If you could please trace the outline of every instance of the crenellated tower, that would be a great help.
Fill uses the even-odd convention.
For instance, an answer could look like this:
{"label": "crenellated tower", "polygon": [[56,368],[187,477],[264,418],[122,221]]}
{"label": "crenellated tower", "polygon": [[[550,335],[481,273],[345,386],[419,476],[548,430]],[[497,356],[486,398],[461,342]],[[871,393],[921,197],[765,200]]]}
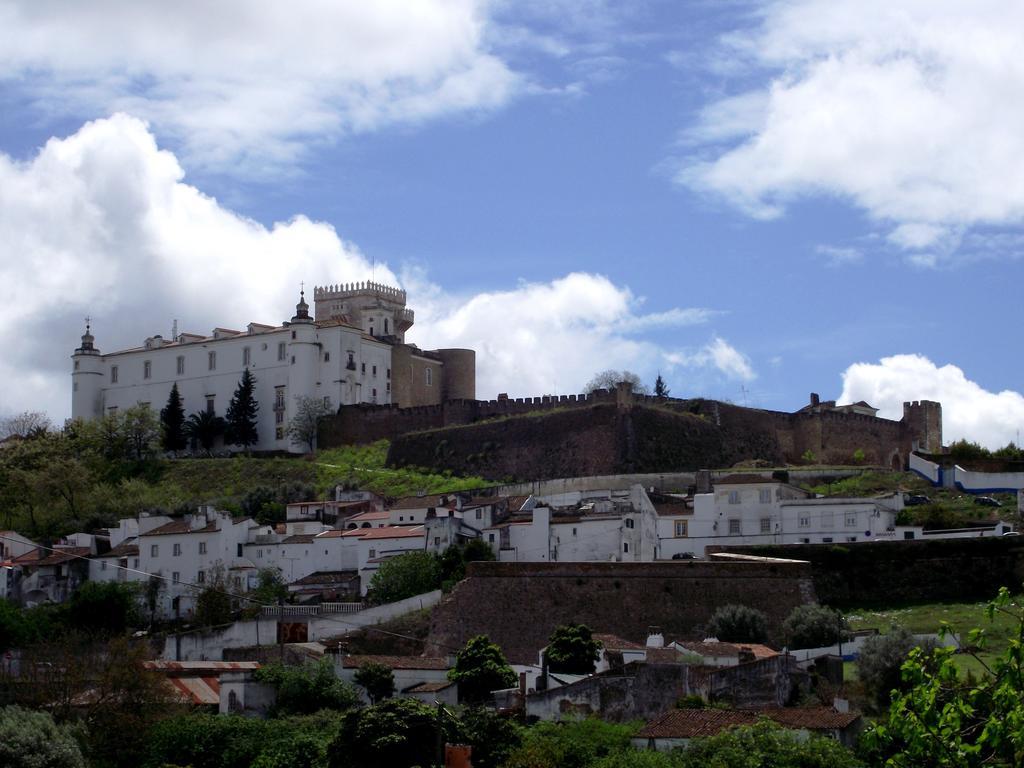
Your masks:
{"label": "crenellated tower", "polygon": [[414,324],[414,312],[406,307],[406,291],[374,282],[359,282],[315,287],[314,292],[315,320],[320,321],[335,319],[342,320],[362,329],[365,333],[376,337],[391,338],[398,343],[404,343],[405,332]]}

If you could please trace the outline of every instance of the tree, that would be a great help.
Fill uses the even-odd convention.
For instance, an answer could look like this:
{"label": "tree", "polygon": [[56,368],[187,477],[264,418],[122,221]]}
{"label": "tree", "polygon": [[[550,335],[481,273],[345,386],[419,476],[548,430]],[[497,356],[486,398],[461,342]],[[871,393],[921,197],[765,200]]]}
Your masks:
{"label": "tree", "polygon": [[670,394],[670,391],[659,372],[656,379],[654,389],[654,395],[658,397],[668,398]]}
{"label": "tree", "polygon": [[183,450],[187,444],[187,438],[185,426],[185,415],[182,401],[176,383],[173,383],[166,406],[160,411],[160,418],[162,427],[161,446],[165,451],[176,452]]}
{"label": "tree", "polygon": [[472,747],[472,765],[476,768],[498,768],[504,766],[512,753],[522,742],[522,730],[514,718],[484,706],[463,707],[459,724],[457,737],[460,742],[468,744]]}
{"label": "tree", "polygon": [[225,432],[225,420],[210,411],[200,411],[190,415],[185,427],[186,435],[200,445],[207,454],[211,452],[213,445],[217,438]]}
{"label": "tree", "polygon": [[243,446],[248,453],[250,446],[258,442],[257,417],[259,405],[255,398],[254,387],[255,379],[246,367],[226,412],[225,425],[225,439],[227,443]]}
{"label": "tree", "polygon": [[729,604],[720,607],[715,611],[710,620],[706,632],[724,642],[743,643],[762,643],[766,641],[768,621],[766,615],[761,611],[743,605]]}
{"label": "tree", "polygon": [[308,397],[296,397],[297,404],[295,413],[289,422],[287,433],[292,442],[306,444],[310,453],[314,452],[318,433],[318,425],[319,419],[332,413],[331,409],[320,399]]}
{"label": "tree", "polygon": [[913,649],[902,667],[903,692],[894,696],[887,714],[862,736],[862,749],[872,764],[906,768],[921,765],[937,765],[966,768],[994,765],[1020,765],[1024,749],[1024,610],[1013,602],[1008,591],[1004,587],[988,607],[989,620],[997,613],[1012,616],[1017,626],[1004,653],[992,663],[979,655],[986,642],[985,631],[977,628],[968,633],[967,649],[975,660],[987,673],[978,680],[961,678],[954,663],[954,648]]}
{"label": "tree", "polygon": [[648,394],[649,390],[642,382],[638,375],[626,370],[618,371],[613,369],[609,369],[596,374],[585,387],[585,392],[589,394],[599,389],[615,390],[620,382],[629,383],[632,391],[637,394]]}
{"label": "tree", "polygon": [[30,439],[43,436],[52,430],[53,425],[48,416],[42,412],[26,411],[0,420],[0,439],[15,437]]}
{"label": "tree", "polygon": [[[767,720],[754,725],[727,730],[711,737],[696,739],[680,755],[675,765],[679,768],[705,768],[710,765],[719,768],[746,768],[754,766],[771,766],[779,768],[862,768],[862,764],[852,752],[833,739],[815,735],[803,735],[797,732],[784,729]],[[628,763],[620,763],[625,767]]]}
{"label": "tree", "polygon": [[86,581],[72,595],[67,605],[67,617],[69,625],[79,630],[102,635],[121,634],[138,623],[137,591],[134,585],[117,582]]}
{"label": "tree", "polygon": [[398,698],[387,700],[369,707],[349,711],[344,717],[337,736],[328,749],[328,768],[360,768],[371,765],[387,766],[387,768],[408,768],[440,764],[437,760],[437,744],[455,731],[455,720],[450,716],[440,716],[434,708],[413,699]]}
{"label": "tree", "polygon": [[550,671],[572,674],[590,674],[594,672],[600,653],[601,643],[593,639],[591,629],[583,624],[570,623],[556,628],[549,638],[546,655]]}
{"label": "tree", "polygon": [[126,446],[127,457],[139,461],[151,458],[161,433],[159,421],[148,404],[141,403],[125,410],[121,418],[122,424],[123,439]]}
{"label": "tree", "polygon": [[499,646],[491,642],[486,635],[477,635],[469,640],[464,648],[457,652],[455,666],[448,674],[449,679],[458,683],[460,700],[472,703],[481,703],[490,700],[492,691],[509,688],[517,684],[517,675],[508,663]]}
{"label": "tree", "polygon": [[70,728],[58,726],[47,712],[36,712],[16,706],[0,707],[0,764],[8,768],[85,768],[86,762]]}
{"label": "tree", "polygon": [[312,714],[321,710],[348,710],[358,704],[358,697],[352,687],[337,677],[330,659],[325,658],[315,662],[309,662],[298,667],[273,664],[263,666],[255,674],[255,679],[271,686],[276,690],[277,697],[271,712],[273,716]]}
{"label": "tree", "polygon": [[383,562],[371,579],[368,594],[368,600],[380,604],[394,602],[437,589],[440,583],[440,571],[438,560],[433,554],[422,551],[412,551],[390,558]]}
{"label": "tree", "polygon": [[848,632],[849,628],[847,621],[840,612],[822,605],[810,604],[797,606],[790,614],[783,624],[783,634],[789,647],[798,649],[823,647],[835,644]]}
{"label": "tree", "polygon": [[624,756],[638,751],[631,749],[630,739],[636,730],[636,725],[608,723],[594,718],[556,722],[541,722],[525,731],[521,746],[514,750],[504,768],[591,768],[601,757]]}
{"label": "tree", "polygon": [[198,592],[195,603],[194,621],[201,626],[206,627],[223,625],[232,622],[232,597],[227,591],[224,576],[224,566],[218,562],[211,571],[210,578],[208,584]]}
{"label": "tree", "polygon": [[374,662],[367,662],[358,669],[354,676],[354,682],[365,689],[370,700],[374,704],[390,697],[394,694],[395,688],[394,675],[391,669],[385,665]]}
{"label": "tree", "polygon": [[901,686],[901,668],[913,649],[921,645],[931,649],[935,643],[919,643],[909,630],[899,625],[893,625],[888,633],[868,638],[863,645],[857,660],[857,673],[867,695],[879,712],[888,706],[892,692]]}

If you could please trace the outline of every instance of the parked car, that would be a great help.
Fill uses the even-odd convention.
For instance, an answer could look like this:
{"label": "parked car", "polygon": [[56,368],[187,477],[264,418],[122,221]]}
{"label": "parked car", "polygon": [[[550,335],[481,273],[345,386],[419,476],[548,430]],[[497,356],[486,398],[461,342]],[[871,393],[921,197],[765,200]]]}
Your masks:
{"label": "parked car", "polygon": [[927,495],[919,494],[914,494],[912,495],[906,495],[904,502],[905,506],[912,506],[930,504],[931,500]]}
{"label": "parked car", "polygon": [[693,552],[677,552],[672,557],[673,560],[692,560],[696,558]]}
{"label": "parked car", "polygon": [[979,496],[974,498],[974,503],[979,505],[993,507],[1001,507],[1002,503],[993,497],[985,496]]}

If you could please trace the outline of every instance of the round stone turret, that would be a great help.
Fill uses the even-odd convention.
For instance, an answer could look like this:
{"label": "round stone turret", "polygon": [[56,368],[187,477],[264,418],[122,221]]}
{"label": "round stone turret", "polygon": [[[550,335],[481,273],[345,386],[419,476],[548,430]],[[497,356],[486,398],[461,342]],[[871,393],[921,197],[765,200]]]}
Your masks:
{"label": "round stone turret", "polygon": [[90,320],[86,318],[86,331],[81,337],[81,344],[72,355],[73,366],[72,375],[73,382],[72,391],[72,418],[92,419],[102,415],[102,388],[105,370],[100,350],[95,346],[95,339],[91,332]]}

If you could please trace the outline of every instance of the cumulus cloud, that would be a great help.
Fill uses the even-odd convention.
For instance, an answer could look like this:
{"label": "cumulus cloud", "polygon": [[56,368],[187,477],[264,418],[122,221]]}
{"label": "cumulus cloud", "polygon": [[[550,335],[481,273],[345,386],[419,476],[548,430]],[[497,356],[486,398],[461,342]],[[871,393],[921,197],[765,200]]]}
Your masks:
{"label": "cumulus cloud", "polygon": [[[578,391],[597,369],[630,368],[652,380],[664,352],[640,333],[652,329],[681,328],[705,322],[715,313],[702,308],[676,308],[644,315],[641,298],[603,276],[577,272],[546,283],[524,282],[507,289],[462,296],[435,284],[425,272],[405,268],[400,274],[377,262],[375,268],[354,243],[345,242],[330,225],[300,216],[268,227],[239,215],[183,181],[183,169],[174,154],[160,148],[144,122],[124,114],[86,124],[68,138],[50,140],[33,159],[19,163],[0,153],[0,336],[10,342],[0,362],[0,413],[44,409],[59,422],[70,409],[70,353],[78,344],[85,314],[91,314],[98,346],[107,352],[138,345],[145,337],[158,333],[168,336],[174,318],[182,331],[207,332],[215,326],[242,327],[250,321],[276,323],[292,315],[300,281],[328,283],[372,279],[406,286],[418,317],[408,339],[425,348],[459,346],[478,349],[478,391],[489,397],[502,390],[518,396]],[[731,347],[717,339],[707,353],[689,362],[728,373],[743,365],[729,361]]]}
{"label": "cumulus cloud", "polygon": [[112,0],[40,2],[0,0],[0,81],[20,90],[43,111],[62,110],[88,116],[122,110],[147,118],[165,134],[181,139],[189,164],[260,173],[290,165],[310,139],[328,139],[389,124],[415,122],[445,114],[495,108],[508,101],[522,87],[522,79],[488,48],[488,5],[476,0],[424,0],[412,4],[398,0],[312,0],[300,3],[259,3],[237,0],[122,3]]}
{"label": "cumulus cloud", "polygon": [[1024,396],[1017,392],[1008,390],[997,392],[988,391],[967,377],[962,369],[950,364],[939,366],[924,356],[913,354],[902,354],[883,358],[877,363],[855,363],[842,374],[844,386],[838,402],[845,403],[863,400],[880,409],[879,416],[895,419],[902,418],[902,402],[923,399],[940,401],[943,412],[943,438],[946,443],[965,438],[994,449],[1018,439],[1017,433],[1024,425]]}
{"label": "cumulus cloud", "polygon": [[723,43],[760,86],[711,103],[686,138],[697,146],[679,174],[681,183],[718,194],[757,218],[781,216],[788,204],[801,197],[827,195],[847,200],[887,227],[891,244],[902,251],[928,251],[914,261],[924,265],[939,263],[953,252],[965,228],[992,225],[1019,225],[1024,219],[1024,103],[1017,97],[1024,87],[1024,5],[988,0],[966,3],[953,0],[790,0],[768,3],[757,29],[729,36]]}
{"label": "cumulus cloud", "polygon": [[756,378],[756,374],[748,358],[722,338],[713,337],[710,342],[695,350],[669,352],[665,357],[667,363],[672,366],[681,366],[685,368],[713,368],[728,378],[743,381],[750,381]]}

